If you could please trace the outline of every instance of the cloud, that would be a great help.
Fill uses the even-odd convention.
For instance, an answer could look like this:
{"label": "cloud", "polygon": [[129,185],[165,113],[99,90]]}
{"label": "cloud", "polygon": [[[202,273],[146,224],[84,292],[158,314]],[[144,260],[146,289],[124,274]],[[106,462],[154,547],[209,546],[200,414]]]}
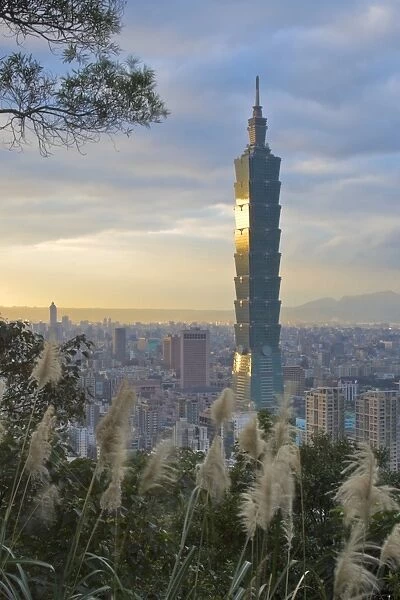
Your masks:
{"label": "cloud", "polygon": [[[142,305],[149,305],[230,307],[232,303],[233,159],[241,153],[247,142],[246,127],[253,100],[255,74],[261,75],[262,100],[269,123],[268,137],[273,152],[283,157],[281,173],[283,301],[289,304],[314,298],[330,287],[336,296],[351,292],[357,279],[357,292],[399,287],[398,258],[400,250],[398,206],[400,137],[399,78],[400,5],[389,0],[371,1],[283,0],[279,3],[267,3],[263,0],[206,0],[199,5],[178,0],[151,0],[141,5],[128,5],[121,46],[156,69],[159,89],[172,113],[167,121],[148,130],[137,130],[130,139],[105,140],[86,149],[86,156],[58,150],[50,159],[42,160],[33,146],[22,153],[2,152],[2,218],[0,222],[0,257],[5,285],[0,304],[17,297],[22,304],[50,297],[51,281],[58,282],[59,304],[93,304],[101,289],[113,305],[133,305],[139,288]],[[25,286],[17,282],[25,277]]]}

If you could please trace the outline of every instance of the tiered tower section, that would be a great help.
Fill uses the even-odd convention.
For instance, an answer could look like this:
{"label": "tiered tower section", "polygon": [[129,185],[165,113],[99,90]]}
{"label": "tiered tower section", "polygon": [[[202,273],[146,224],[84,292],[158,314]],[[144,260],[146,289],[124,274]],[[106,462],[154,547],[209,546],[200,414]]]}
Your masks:
{"label": "tiered tower section", "polygon": [[243,408],[251,406],[257,409],[266,408],[273,411],[276,407],[278,395],[283,392],[280,344],[280,328],[279,319],[281,303],[279,299],[280,283],[279,269],[281,256],[279,249],[281,231],[279,225],[281,207],[279,203],[280,187],[279,175],[281,158],[273,155],[265,141],[267,128],[267,119],[263,117],[259,97],[259,77],[256,81],[256,99],[252,117],[248,121],[249,144],[240,158],[235,160],[235,255],[236,275],[235,280],[236,296],[235,305],[236,319],[235,332],[236,346],[233,369],[233,381],[237,404]]}

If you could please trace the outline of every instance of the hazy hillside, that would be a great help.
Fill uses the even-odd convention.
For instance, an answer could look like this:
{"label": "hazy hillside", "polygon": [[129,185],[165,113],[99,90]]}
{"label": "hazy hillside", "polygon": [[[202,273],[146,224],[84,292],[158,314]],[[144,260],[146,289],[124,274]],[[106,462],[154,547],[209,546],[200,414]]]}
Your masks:
{"label": "hazy hillside", "polygon": [[345,296],[339,300],[331,298],[325,298],[317,300],[292,308],[284,308],[282,311],[282,320],[286,322],[296,321],[317,323],[330,321],[358,323],[385,322],[400,323],[400,294],[389,291],[353,296]]}
{"label": "hazy hillside", "polygon": [[[400,323],[400,294],[389,291],[376,293],[353,296],[346,296],[338,300],[331,298],[324,298],[309,302],[296,307],[282,307],[282,323],[323,323],[332,322],[355,323],[387,322]],[[74,308],[59,307],[58,312],[59,320],[64,315],[68,315],[75,323],[84,320],[97,322],[109,317],[114,321],[118,321],[122,323],[167,321],[184,322],[234,322],[234,310],[147,309]],[[25,319],[33,321],[48,321],[49,317],[48,307],[0,307],[0,315],[9,319]]]}

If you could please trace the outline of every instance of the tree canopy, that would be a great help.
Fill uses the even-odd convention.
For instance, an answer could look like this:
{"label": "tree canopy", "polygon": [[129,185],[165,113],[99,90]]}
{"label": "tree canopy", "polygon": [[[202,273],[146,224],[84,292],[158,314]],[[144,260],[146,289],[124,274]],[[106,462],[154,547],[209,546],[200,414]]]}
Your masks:
{"label": "tree canopy", "polygon": [[83,334],[68,341],[59,348],[62,365],[62,377],[56,386],[46,385],[39,391],[36,383],[31,376],[32,370],[43,348],[44,342],[42,336],[32,333],[27,324],[19,321],[8,323],[0,319],[0,380],[6,384],[6,390],[1,398],[0,409],[0,421],[7,422],[7,430],[18,439],[25,430],[30,417],[30,409],[35,401],[36,410],[31,419],[32,423],[36,424],[42,417],[49,404],[55,406],[58,416],[58,423],[62,429],[70,421],[78,420],[82,421],[84,417],[86,400],[84,391],[80,388],[79,379],[80,356],[87,357],[92,347],[91,343],[86,340]]}
{"label": "tree canopy", "polygon": [[[121,50],[112,38],[121,31],[124,2],[119,0],[6,0],[0,3],[0,22],[3,27],[3,37],[6,44],[15,46],[15,50],[0,59],[0,129],[5,136],[4,141],[17,148],[28,141],[31,133],[36,138],[41,154],[48,155],[53,147],[61,146],[81,148],[87,141],[97,141],[102,134],[130,134],[136,125],[147,126],[166,117],[167,109],[155,89],[155,72],[130,56],[124,61],[118,60]],[[37,38],[48,48],[53,60],[62,61],[55,75],[30,53],[23,50],[28,38]]]}

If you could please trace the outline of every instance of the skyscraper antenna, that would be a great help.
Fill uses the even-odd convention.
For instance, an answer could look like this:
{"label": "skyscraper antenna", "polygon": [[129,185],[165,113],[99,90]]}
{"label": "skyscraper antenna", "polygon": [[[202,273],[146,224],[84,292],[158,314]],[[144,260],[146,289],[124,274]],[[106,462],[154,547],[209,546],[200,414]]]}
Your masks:
{"label": "skyscraper antenna", "polygon": [[255,106],[260,106],[260,102],[259,85],[259,77],[257,74],[256,79],[256,95]]}

